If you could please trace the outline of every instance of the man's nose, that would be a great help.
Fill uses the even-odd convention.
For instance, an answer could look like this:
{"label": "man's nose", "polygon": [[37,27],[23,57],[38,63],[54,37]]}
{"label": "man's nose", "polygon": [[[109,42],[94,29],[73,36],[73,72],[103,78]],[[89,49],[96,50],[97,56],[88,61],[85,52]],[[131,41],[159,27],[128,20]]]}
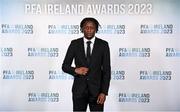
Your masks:
{"label": "man's nose", "polygon": [[87,32],[91,32],[92,30],[91,26],[90,28],[89,26],[87,29]]}
{"label": "man's nose", "polygon": [[87,31],[90,31],[91,28],[89,27],[87,27]]}

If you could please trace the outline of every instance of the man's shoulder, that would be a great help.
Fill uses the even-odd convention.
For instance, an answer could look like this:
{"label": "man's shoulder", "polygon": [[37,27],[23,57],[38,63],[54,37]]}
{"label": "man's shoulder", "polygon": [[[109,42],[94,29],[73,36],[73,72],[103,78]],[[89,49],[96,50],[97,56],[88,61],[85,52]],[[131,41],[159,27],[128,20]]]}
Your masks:
{"label": "man's shoulder", "polygon": [[74,39],[70,42],[73,43],[78,43],[82,41],[83,39],[83,37],[75,39]]}
{"label": "man's shoulder", "polygon": [[109,43],[105,40],[101,39],[97,37],[96,38],[97,42],[104,44],[108,44]]}

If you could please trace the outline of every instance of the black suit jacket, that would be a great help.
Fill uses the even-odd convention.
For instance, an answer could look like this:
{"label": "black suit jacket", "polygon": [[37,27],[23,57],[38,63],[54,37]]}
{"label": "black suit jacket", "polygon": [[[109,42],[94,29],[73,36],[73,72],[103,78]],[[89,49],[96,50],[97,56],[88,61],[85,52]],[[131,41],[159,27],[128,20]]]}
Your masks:
{"label": "black suit jacket", "polygon": [[[91,65],[87,66],[87,61],[85,56],[84,43],[83,38],[75,39],[77,40],[72,40],[70,45],[68,49],[64,60],[62,66],[62,70],[65,72],[70,74],[74,76],[74,81],[72,89],[73,94],[76,95],[82,95],[86,88],[87,89],[93,97],[97,97],[99,93],[103,93],[107,95],[109,87],[111,75],[110,56],[110,52],[109,47],[107,42],[103,40],[96,37],[94,45],[91,56],[90,64]],[[90,69],[89,70],[86,76],[80,76],[75,73],[75,68],[77,67],[87,67]],[[72,67],[72,62],[74,58],[75,66],[76,67]]]}

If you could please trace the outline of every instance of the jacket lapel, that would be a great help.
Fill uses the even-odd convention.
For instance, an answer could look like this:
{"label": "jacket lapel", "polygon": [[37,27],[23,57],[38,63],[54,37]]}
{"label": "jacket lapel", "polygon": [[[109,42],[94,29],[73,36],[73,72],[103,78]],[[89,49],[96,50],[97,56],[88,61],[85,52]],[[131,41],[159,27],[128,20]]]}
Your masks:
{"label": "jacket lapel", "polygon": [[[79,52],[80,51],[79,53],[81,53],[80,56],[82,56],[82,61],[86,63],[88,63],[86,61],[86,57],[85,53],[84,44],[83,37],[80,42]],[[86,65],[86,64],[85,63],[85,65]]]}
{"label": "jacket lapel", "polygon": [[95,40],[92,52],[91,57],[90,64],[91,62],[91,65],[94,60],[95,58],[96,60],[96,55],[98,51],[98,40],[96,36]]}

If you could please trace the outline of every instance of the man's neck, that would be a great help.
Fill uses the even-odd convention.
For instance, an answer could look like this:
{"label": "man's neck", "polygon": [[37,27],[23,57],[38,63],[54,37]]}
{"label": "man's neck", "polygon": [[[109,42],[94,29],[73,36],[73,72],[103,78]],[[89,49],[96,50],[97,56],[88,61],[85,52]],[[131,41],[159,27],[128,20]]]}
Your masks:
{"label": "man's neck", "polygon": [[91,38],[88,38],[84,37],[85,40],[89,41],[94,39],[95,37],[95,36]]}

